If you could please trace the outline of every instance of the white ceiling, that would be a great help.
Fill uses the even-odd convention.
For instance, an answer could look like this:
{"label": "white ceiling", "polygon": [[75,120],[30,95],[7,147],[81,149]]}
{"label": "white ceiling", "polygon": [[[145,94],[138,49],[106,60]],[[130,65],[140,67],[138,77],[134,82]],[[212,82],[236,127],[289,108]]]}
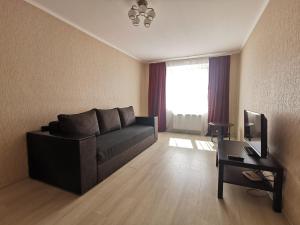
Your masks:
{"label": "white ceiling", "polygon": [[235,51],[241,49],[266,6],[269,0],[149,0],[150,6],[155,9],[157,16],[149,29],[145,28],[141,25],[137,27],[132,26],[127,15],[129,9],[135,0],[25,0],[28,2],[40,8],[74,26],[94,37],[123,52],[140,60],[147,61],[154,61],[168,59],[202,55]]}

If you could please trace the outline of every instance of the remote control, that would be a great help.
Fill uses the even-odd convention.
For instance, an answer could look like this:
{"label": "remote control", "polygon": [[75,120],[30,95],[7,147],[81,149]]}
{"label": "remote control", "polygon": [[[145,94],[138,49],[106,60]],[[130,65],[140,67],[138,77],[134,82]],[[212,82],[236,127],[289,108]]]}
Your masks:
{"label": "remote control", "polygon": [[228,159],[231,160],[240,161],[244,161],[244,158],[239,156],[229,155],[228,154]]}

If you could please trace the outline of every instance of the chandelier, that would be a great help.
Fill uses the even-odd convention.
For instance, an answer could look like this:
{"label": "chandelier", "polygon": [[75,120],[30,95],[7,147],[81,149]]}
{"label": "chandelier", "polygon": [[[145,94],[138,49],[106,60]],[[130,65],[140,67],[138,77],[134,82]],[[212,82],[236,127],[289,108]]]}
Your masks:
{"label": "chandelier", "polygon": [[149,28],[151,23],[155,17],[156,16],[155,12],[153,8],[148,8],[148,4],[147,0],[137,0],[137,5],[133,5],[129,11],[128,14],[129,18],[134,26],[138,26],[140,23],[141,18],[143,17],[144,21],[144,26],[147,28]]}

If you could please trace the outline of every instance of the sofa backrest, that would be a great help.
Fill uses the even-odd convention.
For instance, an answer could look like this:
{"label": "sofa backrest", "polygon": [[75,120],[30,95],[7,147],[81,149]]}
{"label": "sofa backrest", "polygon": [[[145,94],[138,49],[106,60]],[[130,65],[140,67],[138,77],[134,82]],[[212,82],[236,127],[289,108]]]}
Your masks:
{"label": "sofa backrest", "polygon": [[48,130],[50,134],[62,135],[65,134],[72,135],[85,134],[89,135],[93,134],[98,135],[121,129],[134,124],[136,120],[133,108],[132,106],[123,108],[105,109],[93,109],[89,111],[83,113],[75,114],[62,114],[58,115],[58,121],[53,121],[48,124],[48,127],[43,127],[42,131]]}

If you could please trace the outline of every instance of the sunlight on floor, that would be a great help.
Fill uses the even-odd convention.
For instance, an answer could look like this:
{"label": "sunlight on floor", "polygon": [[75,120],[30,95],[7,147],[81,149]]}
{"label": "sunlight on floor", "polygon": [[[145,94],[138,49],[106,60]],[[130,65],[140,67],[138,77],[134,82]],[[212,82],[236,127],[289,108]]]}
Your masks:
{"label": "sunlight on floor", "polygon": [[214,151],[215,151],[213,142],[209,141],[207,141],[195,140],[196,145],[198,150]]}
{"label": "sunlight on floor", "polygon": [[190,139],[174,138],[170,138],[169,141],[169,146],[174,147],[187,148],[192,149],[194,148],[191,140]]}
{"label": "sunlight on floor", "polygon": [[169,146],[172,147],[177,147],[182,148],[199,150],[210,151],[215,151],[214,146],[214,144],[210,141],[196,140],[180,138],[169,138]]}

